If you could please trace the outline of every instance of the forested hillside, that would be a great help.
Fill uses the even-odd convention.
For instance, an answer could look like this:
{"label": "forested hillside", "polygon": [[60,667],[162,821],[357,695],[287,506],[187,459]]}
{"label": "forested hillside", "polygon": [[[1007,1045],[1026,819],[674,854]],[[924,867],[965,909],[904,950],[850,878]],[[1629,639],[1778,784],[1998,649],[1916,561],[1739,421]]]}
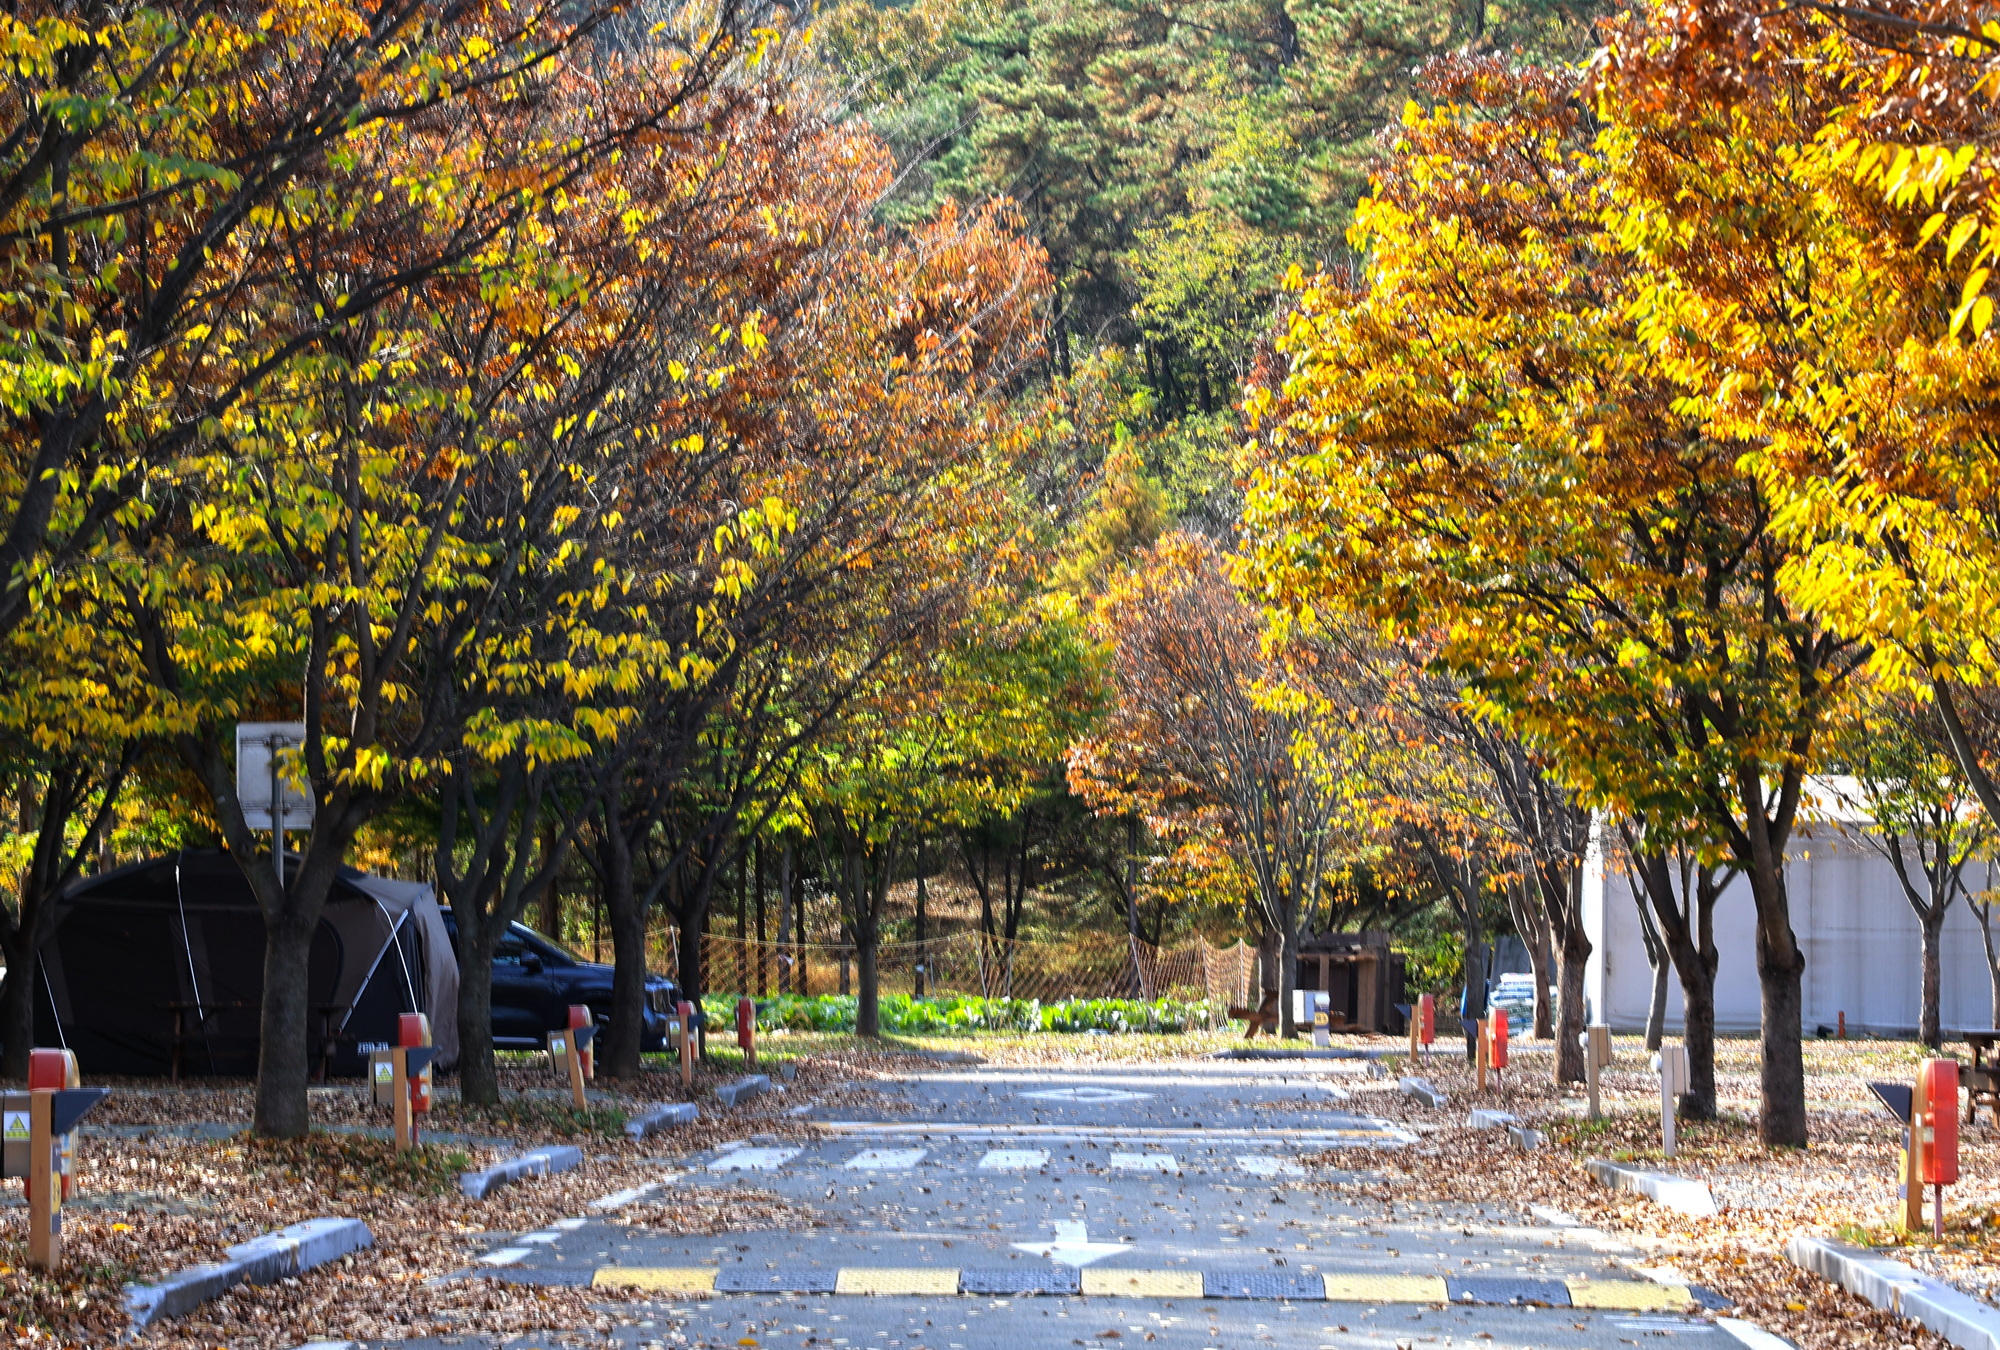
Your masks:
{"label": "forested hillside", "polygon": [[1233,511],[1227,452],[1238,436],[1238,386],[1271,333],[1281,281],[1290,268],[1352,267],[1356,257],[1345,235],[1374,165],[1391,143],[1426,62],[1452,50],[1495,52],[1529,64],[1580,61],[1594,49],[1603,5],[1419,3],[991,3],[919,0],[905,7],[843,2],[820,15],[816,52],[835,72],[854,110],[894,149],[903,174],[886,209],[898,220],[928,219],[945,203],[1010,198],[1022,207],[1030,234],[1047,250],[1057,286],[1049,318],[1053,376],[1113,383],[1169,515],[1224,530]]}

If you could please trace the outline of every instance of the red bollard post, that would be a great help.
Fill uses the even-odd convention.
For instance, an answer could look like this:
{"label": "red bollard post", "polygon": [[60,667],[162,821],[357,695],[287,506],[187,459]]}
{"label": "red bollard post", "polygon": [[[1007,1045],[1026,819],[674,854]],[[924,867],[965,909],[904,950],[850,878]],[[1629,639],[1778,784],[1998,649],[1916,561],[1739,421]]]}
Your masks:
{"label": "red bollard post", "polygon": [[[31,1050],[28,1083],[29,1090],[56,1090],[81,1087],[80,1078],[74,1053],[66,1049],[36,1048]],[[66,1202],[74,1198],[78,1190],[73,1167],[75,1145],[73,1132],[60,1136],[55,1142],[58,1158],[56,1169],[61,1179],[62,1199]]]}
{"label": "red bollard post", "polygon": [[1959,1180],[1957,1114],[1959,1095],[1959,1067],[1955,1060],[1930,1059],[1923,1062],[1919,1072],[1924,1081],[1922,1120],[1912,1122],[1913,1128],[1922,1130],[1921,1181],[1933,1188],[1933,1230],[1935,1238],[1942,1239],[1943,1217],[1943,1187]]}

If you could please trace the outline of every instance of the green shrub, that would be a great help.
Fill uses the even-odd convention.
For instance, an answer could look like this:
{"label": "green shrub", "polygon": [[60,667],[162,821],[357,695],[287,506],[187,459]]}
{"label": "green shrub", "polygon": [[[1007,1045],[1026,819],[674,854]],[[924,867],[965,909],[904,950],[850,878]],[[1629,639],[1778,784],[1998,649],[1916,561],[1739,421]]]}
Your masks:
{"label": "green shrub", "polygon": [[[1085,1033],[1150,1032],[1176,1033],[1221,1024],[1221,1011],[1203,1000],[1072,999],[1046,1004],[1030,999],[989,998],[975,995],[941,995],[918,998],[905,994],[884,994],[879,1003],[881,1030],[893,1034],[948,1034],[978,1031]],[[851,1032],[856,1028],[857,998],[852,995],[797,996],[784,993],[755,1000],[759,1030],[781,1028],[823,1032]],[[702,1003],[711,1028],[721,1032],[733,1027],[737,996],[720,994],[707,996]]]}

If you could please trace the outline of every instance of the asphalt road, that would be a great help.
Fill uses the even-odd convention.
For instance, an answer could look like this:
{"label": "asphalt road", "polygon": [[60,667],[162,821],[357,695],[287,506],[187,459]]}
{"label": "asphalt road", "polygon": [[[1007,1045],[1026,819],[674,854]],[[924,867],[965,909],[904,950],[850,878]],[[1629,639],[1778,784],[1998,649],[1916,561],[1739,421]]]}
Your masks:
{"label": "asphalt road", "polygon": [[[617,1336],[622,1346],[1022,1350],[1023,1346],[1280,1347],[1612,1347],[1663,1342],[1735,1350],[1739,1340],[1702,1318],[1681,1313],[1668,1276],[1647,1276],[1642,1255],[1559,1214],[1496,1202],[1483,1208],[1385,1207],[1307,1190],[1297,1157],[1347,1145],[1408,1140],[1394,1127],[1367,1114],[1366,1065],[1352,1061],[1206,1061],[1153,1068],[940,1070],[885,1083],[874,1110],[802,1110],[829,1133],[811,1148],[748,1137],[694,1158],[662,1179],[666,1198],[680,1185],[768,1188],[809,1204],[832,1220],[823,1228],[676,1239],[619,1226],[613,1213],[497,1240],[478,1277],[569,1284],[614,1281],[700,1292],[644,1306]],[[551,1346],[550,1338],[527,1337],[510,1347]]]}

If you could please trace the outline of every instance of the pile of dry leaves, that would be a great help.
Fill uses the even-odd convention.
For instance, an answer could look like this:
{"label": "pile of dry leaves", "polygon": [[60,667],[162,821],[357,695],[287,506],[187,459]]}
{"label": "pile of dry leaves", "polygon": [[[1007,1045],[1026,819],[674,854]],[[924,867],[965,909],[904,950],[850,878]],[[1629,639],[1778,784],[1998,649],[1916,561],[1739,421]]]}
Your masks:
{"label": "pile of dry leaves", "polygon": [[[601,1195],[667,1177],[673,1159],[748,1134],[809,1139],[812,1127],[783,1113],[800,1100],[845,1088],[879,1069],[861,1062],[806,1059],[788,1089],[731,1112],[714,1106],[708,1076],[696,1083],[704,1114],[699,1124],[636,1143],[621,1135],[626,1112],[643,1103],[685,1098],[677,1075],[657,1074],[593,1093],[590,1112],[576,1114],[546,1069],[529,1063],[504,1070],[505,1100],[496,1107],[465,1106],[443,1087],[429,1125],[450,1138],[399,1156],[386,1140],[357,1130],[387,1123],[357,1085],[312,1089],[313,1133],[301,1140],[258,1141],[239,1131],[250,1119],[252,1094],[248,1084],[116,1084],[80,1149],[81,1197],[64,1211],[65,1268],[54,1276],[27,1267],[25,1209],[12,1182],[0,1211],[0,1342],[37,1346],[106,1346],[126,1334],[122,1286],[223,1257],[224,1247],[306,1218],[325,1215],[362,1217],[375,1237],[374,1249],[277,1285],[241,1288],[137,1337],[140,1344],[180,1350],[264,1350],[314,1339],[366,1339],[542,1329],[607,1330],[604,1292],[512,1285],[480,1278],[432,1282],[461,1270],[505,1234],[526,1232],[579,1213]],[[813,1224],[816,1216],[767,1192],[676,1189],[674,1204],[635,1208],[626,1216],[635,1226],[692,1233]],[[574,1171],[496,1190],[486,1201],[468,1201],[458,1192],[458,1172],[551,1139],[579,1144],[587,1160]]]}
{"label": "pile of dry leaves", "polygon": [[[1866,1089],[1869,1080],[1910,1082],[1919,1052],[1906,1042],[1817,1041],[1807,1046],[1807,1089],[1812,1141],[1808,1150],[1766,1149],[1756,1139],[1757,1045],[1748,1039],[1718,1044],[1718,1121],[1681,1124],[1675,1160],[1662,1154],[1657,1081],[1636,1038],[1618,1039],[1618,1065],[1603,1077],[1603,1119],[1591,1120],[1581,1088],[1553,1086],[1551,1047],[1517,1042],[1505,1079],[1481,1095],[1458,1047],[1362,1086],[1348,1102],[1326,1104],[1391,1119],[1419,1136],[1412,1148],[1331,1152],[1317,1161],[1362,1178],[1328,1183],[1344,1194],[1405,1208],[1413,1195],[1437,1204],[1475,1204],[1503,1212],[1543,1203],[1625,1238],[1662,1264],[1734,1300],[1741,1315],[1807,1348],[1943,1346],[1945,1342],[1795,1268],[1783,1255],[1787,1239],[1800,1232],[1899,1247],[1891,1255],[1951,1280],[1970,1293],[1991,1296],[2000,1271],[2000,1130],[1987,1120],[1961,1131],[1962,1184],[1948,1192],[1946,1242],[1905,1239],[1891,1229],[1899,1128]],[[1590,1157],[1635,1162],[1708,1182],[1722,1212],[1714,1218],[1693,1218],[1594,1184],[1581,1165]],[[1505,1110],[1546,1133],[1542,1149],[1523,1153],[1500,1130],[1468,1128],[1467,1111],[1481,1106]],[[1431,1109],[1396,1090],[1399,1073],[1420,1074],[1451,1095],[1447,1107]]]}

